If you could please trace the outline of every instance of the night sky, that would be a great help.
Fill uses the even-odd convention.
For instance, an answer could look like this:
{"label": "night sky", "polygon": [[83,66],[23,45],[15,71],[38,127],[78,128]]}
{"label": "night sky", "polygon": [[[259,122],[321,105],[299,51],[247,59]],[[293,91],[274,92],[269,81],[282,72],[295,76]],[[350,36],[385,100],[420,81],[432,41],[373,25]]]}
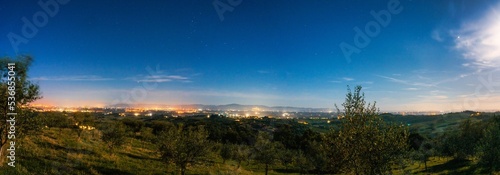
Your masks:
{"label": "night sky", "polygon": [[[478,1],[454,0],[424,1],[407,0],[355,1],[348,0],[318,1],[229,1],[152,1],[110,0],[105,2],[94,0],[42,0],[38,2],[57,3],[58,8],[41,6],[35,1],[22,0],[18,1],[0,0],[0,56],[14,57],[18,54],[28,54],[33,56],[35,61],[30,71],[30,79],[39,84],[44,98],[36,103],[63,106],[105,106],[124,103],[131,104],[226,104],[233,103],[253,105],[314,107],[333,108],[334,104],[342,104],[348,86],[362,85],[368,101],[376,101],[382,111],[402,111],[433,110],[444,111],[481,110],[499,110],[500,101],[500,1]],[[383,15],[375,16],[371,14],[390,14],[390,19]],[[36,27],[35,32],[26,26]]]}

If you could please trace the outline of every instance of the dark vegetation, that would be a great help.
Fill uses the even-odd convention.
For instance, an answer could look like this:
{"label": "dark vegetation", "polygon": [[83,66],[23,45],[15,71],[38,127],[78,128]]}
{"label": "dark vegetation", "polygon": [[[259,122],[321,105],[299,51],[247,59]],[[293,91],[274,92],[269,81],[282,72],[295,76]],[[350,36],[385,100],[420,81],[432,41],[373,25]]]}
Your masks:
{"label": "dark vegetation", "polygon": [[[121,117],[99,113],[35,112],[26,107],[18,109],[24,114],[19,126],[19,135],[16,153],[16,168],[8,167],[4,161],[0,169],[0,174],[391,174],[428,174],[432,173],[447,174],[485,174],[498,172],[500,167],[500,117],[495,113],[480,113],[468,111],[431,116],[406,116],[387,114],[379,114],[375,104],[366,103],[360,87],[356,87],[354,91],[348,90],[345,101],[337,112],[341,119],[319,120],[308,119],[305,125],[296,120],[270,118],[234,119],[219,115],[172,118],[132,117]],[[28,82],[26,96],[26,104],[39,98],[38,88]],[[6,129],[2,129],[2,143],[5,139]],[[5,92],[5,85],[2,81],[1,90]],[[3,110],[3,118],[7,111]]]}

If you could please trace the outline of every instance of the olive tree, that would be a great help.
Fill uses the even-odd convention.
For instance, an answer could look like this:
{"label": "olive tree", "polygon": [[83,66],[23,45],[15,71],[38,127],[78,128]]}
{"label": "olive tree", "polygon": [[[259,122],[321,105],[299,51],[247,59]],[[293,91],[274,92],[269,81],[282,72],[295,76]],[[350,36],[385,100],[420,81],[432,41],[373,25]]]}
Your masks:
{"label": "olive tree", "polygon": [[278,142],[273,142],[270,137],[272,137],[267,133],[263,132],[259,132],[256,142],[253,148],[254,154],[254,160],[260,163],[265,165],[265,174],[267,175],[268,174],[269,166],[273,165],[279,161],[279,155],[278,151],[284,149],[282,145]]}
{"label": "olive tree", "polygon": [[364,93],[361,93],[361,86],[357,86],[353,93],[348,87],[348,92],[345,101],[342,105],[343,109],[342,111],[336,106],[342,122],[340,129],[336,134],[336,146],[342,159],[342,164],[341,168],[343,172],[351,174],[383,174],[390,169],[391,162],[398,160],[401,155],[409,148],[407,142],[409,133],[407,126],[400,124],[396,124],[385,122],[378,114],[378,110],[374,104],[366,103]]}
{"label": "olive tree", "polygon": [[500,117],[496,117],[494,122],[490,123],[485,130],[484,136],[480,141],[478,148],[477,147],[478,152],[479,162],[478,164],[483,167],[487,171],[491,173],[500,170]]}
{"label": "olive tree", "polygon": [[169,128],[169,129],[161,133],[159,137],[159,150],[161,153],[161,158],[166,164],[173,163],[179,168],[182,175],[184,175],[186,171],[188,165],[203,163],[210,152],[212,144],[208,139],[208,133],[202,125],[195,127],[190,127],[186,128],[182,126]]}
{"label": "olive tree", "polygon": [[112,122],[104,124],[104,125],[101,130],[102,134],[101,136],[101,140],[105,143],[110,151],[110,154],[113,154],[113,151],[117,148],[121,146],[125,143],[126,135],[126,129],[124,125],[120,122]]}

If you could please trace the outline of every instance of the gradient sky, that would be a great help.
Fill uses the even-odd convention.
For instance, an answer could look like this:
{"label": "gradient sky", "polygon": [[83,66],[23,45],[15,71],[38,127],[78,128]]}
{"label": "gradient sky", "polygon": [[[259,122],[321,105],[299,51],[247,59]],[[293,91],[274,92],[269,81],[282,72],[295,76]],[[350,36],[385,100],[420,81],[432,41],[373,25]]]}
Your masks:
{"label": "gradient sky", "polygon": [[[400,0],[402,11],[392,15],[388,25],[380,27],[380,32],[373,36],[370,43],[347,59],[339,46],[343,42],[355,46],[355,26],[365,31],[365,26],[376,21],[370,13],[388,9],[388,1],[354,1],[348,0],[326,1],[254,1],[244,0],[239,4],[231,6],[226,0],[214,1],[152,1],[148,2],[125,0],[103,1],[91,0],[72,0],[64,4],[59,4],[58,12],[48,16],[43,25],[43,8],[35,1],[22,0],[18,1],[0,0],[0,55],[13,57],[17,54],[30,54],[36,59],[30,71],[30,78],[40,85],[44,98],[36,103],[64,106],[102,106],[119,103],[142,104],[257,104],[273,106],[330,107],[343,102],[348,86],[362,85],[368,101],[376,101],[382,111],[401,111],[434,110],[442,111],[481,110],[498,110],[500,105],[500,11],[499,1],[478,1],[455,0],[425,1]],[[32,36],[23,35],[24,18],[33,23],[33,16],[38,16],[39,25],[37,33]],[[213,2],[231,7],[233,11],[226,11],[221,21]],[[25,37],[27,42],[18,44],[16,48],[9,37],[13,34]],[[39,2],[57,2],[54,0],[42,0]]]}

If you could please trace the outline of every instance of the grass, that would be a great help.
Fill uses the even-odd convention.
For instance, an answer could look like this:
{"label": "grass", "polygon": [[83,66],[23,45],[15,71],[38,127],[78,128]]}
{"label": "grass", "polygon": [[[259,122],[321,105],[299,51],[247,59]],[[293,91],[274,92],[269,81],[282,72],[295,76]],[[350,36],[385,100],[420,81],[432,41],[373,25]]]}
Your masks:
{"label": "grass", "polygon": [[[99,133],[90,131],[83,134],[80,140],[74,131],[67,129],[61,131],[52,129],[49,130],[45,129],[40,136],[29,136],[20,141],[22,145],[18,146],[19,152],[19,160],[15,170],[17,173],[26,174],[164,174],[171,169],[158,160],[158,156],[154,149],[154,145],[150,143],[144,143],[135,139],[129,138],[126,145],[111,154],[107,148],[99,139]],[[12,167],[3,167],[1,168],[12,172]]]}
{"label": "grass", "polygon": [[[19,141],[16,160],[16,167],[14,168],[7,166],[0,167],[0,174],[7,174],[11,175],[20,174],[74,174],[78,175],[83,174],[119,174],[123,175],[136,174],[147,174],[151,175],[162,174],[176,174],[177,170],[173,164],[168,166],[159,159],[160,155],[156,150],[156,146],[151,143],[142,141],[134,138],[127,138],[126,144],[115,150],[112,155],[109,150],[99,138],[99,132],[88,131],[84,132],[79,140],[75,131],[68,129],[44,129],[40,135],[36,136],[28,136]],[[259,165],[242,163],[241,167],[237,168],[237,163],[229,160],[223,165],[221,160],[216,159],[214,165],[200,165],[188,167],[187,174],[207,174],[212,175],[237,174],[246,175],[263,173],[264,165]],[[278,175],[284,173],[278,173],[270,170],[270,174]]]}

